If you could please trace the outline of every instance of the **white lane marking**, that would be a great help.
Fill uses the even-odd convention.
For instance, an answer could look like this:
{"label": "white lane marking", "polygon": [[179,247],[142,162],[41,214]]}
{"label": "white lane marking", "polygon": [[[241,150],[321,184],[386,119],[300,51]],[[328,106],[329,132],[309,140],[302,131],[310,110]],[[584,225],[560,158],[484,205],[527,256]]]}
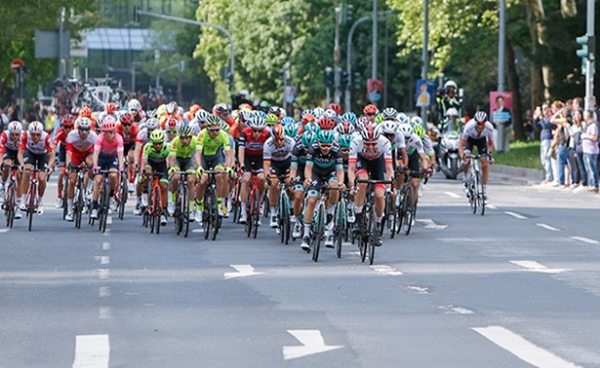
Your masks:
{"label": "white lane marking", "polygon": [[310,355],[338,349],[344,347],[341,345],[325,345],[325,343],[320,330],[287,330],[287,332],[294,336],[302,345],[298,346],[283,346],[283,352],[284,360],[294,359]]}
{"label": "white lane marking", "polygon": [[75,355],[72,367],[75,368],[105,368],[109,367],[109,356],[110,354],[109,335],[77,335],[76,340]]}
{"label": "white lane marking", "polygon": [[112,314],[111,307],[107,306],[103,306],[99,307],[99,319],[110,319],[112,318]]}
{"label": "white lane marking", "polygon": [[519,260],[515,261],[508,261],[511,263],[519,266],[524,268],[528,271],[544,273],[559,273],[570,270],[566,269],[551,269],[535,261],[527,260]]}
{"label": "white lane marking", "polygon": [[238,271],[239,272],[228,272],[224,274],[225,279],[250,276],[264,274],[261,272],[255,272],[253,267],[250,265],[232,265],[230,266]]}
{"label": "white lane marking", "polygon": [[461,198],[461,196],[455,193],[451,192],[445,192],[443,193],[453,198]]}
{"label": "white lane marking", "polygon": [[474,312],[473,311],[463,307],[450,307],[452,308],[450,309],[459,314],[465,315],[474,314]]}
{"label": "white lane marking", "polygon": [[192,233],[203,233],[204,231],[204,229],[202,228],[198,228],[200,229],[196,229],[192,230]]}
{"label": "white lane marking", "polygon": [[576,240],[590,244],[598,244],[599,242],[593,239],[587,238],[585,237],[573,236],[570,238]]}
{"label": "white lane marking", "polygon": [[431,219],[419,219],[415,220],[415,221],[423,223],[425,228],[438,229],[444,229],[448,227],[448,225],[437,224],[436,222]]}
{"label": "white lane marking", "polygon": [[406,287],[411,291],[417,292],[419,294],[428,294],[428,289],[427,287],[411,286]]}
{"label": "white lane marking", "polygon": [[581,367],[557,356],[550,352],[539,347],[520,336],[501,326],[490,326],[485,327],[471,328],[476,332],[524,361],[534,366],[542,368],[547,368],[562,367],[560,368]]}
{"label": "white lane marking", "polygon": [[4,229],[0,229],[0,233],[5,233],[9,231],[11,229],[9,228],[2,228]]}
{"label": "white lane marking", "polygon": [[110,287],[106,286],[101,286],[103,287],[99,287],[99,297],[101,298],[105,297],[109,297],[110,295]]}
{"label": "white lane marking", "polygon": [[102,279],[108,279],[110,275],[110,270],[108,269],[98,269],[99,278]]}
{"label": "white lane marking", "polygon": [[536,225],[549,230],[554,231],[560,231],[560,229],[556,228],[546,224],[541,223],[537,223]]}
{"label": "white lane marking", "polygon": [[487,208],[496,210],[498,208],[494,205],[486,205]]}
{"label": "white lane marking", "polygon": [[508,215],[512,216],[518,219],[526,219],[528,218],[524,216],[514,212],[508,211],[503,212]]}
{"label": "white lane marking", "polygon": [[384,265],[377,265],[373,266],[370,266],[371,269],[376,272],[381,274],[393,276],[399,275],[403,275],[404,274],[400,271],[390,266]]}
{"label": "white lane marking", "polygon": [[101,265],[109,264],[110,262],[110,257],[108,256],[96,256],[95,259],[99,261]]}
{"label": "white lane marking", "polygon": [[102,245],[102,250],[106,251],[109,250],[110,250],[111,246],[109,242],[104,242]]}
{"label": "white lane marking", "polygon": [[107,224],[111,224],[113,223],[112,218],[112,216],[108,216],[107,219]]}

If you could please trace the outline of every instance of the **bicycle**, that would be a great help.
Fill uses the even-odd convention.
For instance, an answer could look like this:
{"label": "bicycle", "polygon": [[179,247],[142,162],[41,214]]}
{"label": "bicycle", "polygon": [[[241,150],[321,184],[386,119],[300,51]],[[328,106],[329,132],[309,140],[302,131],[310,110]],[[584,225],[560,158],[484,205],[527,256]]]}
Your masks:
{"label": "bicycle", "polygon": [[185,238],[187,237],[189,232],[190,215],[189,198],[189,191],[187,177],[191,174],[195,175],[195,173],[184,171],[180,171],[173,173],[181,176],[178,184],[176,208],[175,210],[174,217],[177,236],[183,232]]}
{"label": "bicycle", "polygon": [[288,193],[288,185],[284,182],[289,175],[278,175],[279,185],[279,193],[277,206],[278,210],[278,229],[280,237],[280,242],[283,243],[288,244],[291,236],[291,214],[290,199]]}
{"label": "bicycle", "polygon": [[251,189],[249,195],[246,212],[248,216],[245,226],[245,231],[248,237],[253,236],[253,238],[256,238],[260,219],[260,201],[258,187],[258,180],[257,176],[253,173],[251,173],[252,177],[251,176],[252,184]]}
{"label": "bicycle", "polygon": [[369,264],[372,265],[374,263],[376,242],[377,237],[381,236],[381,227],[377,227],[377,221],[375,209],[375,204],[374,185],[379,184],[391,185],[394,182],[386,180],[357,179],[355,183],[366,183],[367,185],[365,203],[363,209],[362,223],[359,223],[359,227],[362,229],[359,240],[359,249],[362,263],[364,262],[368,252],[369,258]]}
{"label": "bicycle", "polygon": [[123,221],[125,210],[125,205],[127,201],[129,193],[128,190],[128,183],[129,183],[127,174],[125,172],[120,174],[120,178],[118,186],[118,190],[115,190],[114,199],[116,203],[118,214],[119,219]]}
{"label": "bicycle", "polygon": [[318,260],[321,243],[325,236],[325,231],[327,224],[327,213],[325,204],[329,197],[329,192],[332,190],[339,190],[339,188],[330,188],[327,183],[324,185],[313,185],[313,188],[319,192],[319,196],[315,208],[315,212],[311,226],[312,229],[311,234],[311,243],[312,260],[316,263]]}
{"label": "bicycle", "polygon": [[[10,173],[8,185],[5,194],[4,202],[2,206],[5,212],[6,220],[6,226],[12,229],[15,217],[17,209],[16,205],[17,189],[18,183],[17,178],[19,166],[17,165],[10,165],[9,167]],[[4,167],[4,165],[1,166]]]}
{"label": "bicycle", "polygon": [[68,172],[65,167],[65,173],[62,178],[62,184],[61,203],[61,207],[63,211],[63,220],[65,219],[68,211],[67,193],[68,183]]}
{"label": "bicycle", "polygon": [[161,197],[160,178],[165,174],[160,172],[153,172],[150,174],[144,174],[152,177],[152,181],[148,184],[149,190],[148,206],[146,208],[143,215],[143,223],[146,228],[150,224],[150,233],[154,233],[159,234],[161,225],[160,222],[160,217],[162,213],[162,204]]}
{"label": "bicycle", "polygon": [[475,214],[479,211],[480,215],[483,216],[485,212],[485,207],[486,205],[484,196],[480,165],[480,159],[483,157],[491,157],[487,154],[479,154],[477,155],[472,155],[471,158],[470,173],[468,181],[467,180],[468,197],[472,213]]}
{"label": "bicycle", "polygon": [[235,180],[235,184],[231,198],[231,202],[232,218],[234,223],[238,222],[241,212],[241,203],[240,199],[241,187],[243,184],[241,179],[243,174],[242,170],[238,170],[237,176],[230,180]]}
{"label": "bicycle", "polygon": [[215,175],[225,173],[225,171],[219,170],[206,170],[202,173],[208,174],[208,185],[204,195],[203,224],[205,239],[208,239],[212,227],[212,241],[216,240],[217,235],[222,223],[222,219],[218,212],[217,193],[217,183]]}
{"label": "bicycle", "polygon": [[73,212],[75,227],[80,230],[83,211],[87,209],[89,213],[89,204],[85,197],[86,187],[86,174],[89,168],[86,164],[81,164],[78,168],[77,175],[77,179],[75,187],[75,192],[73,206]]}
{"label": "bicycle", "polygon": [[32,231],[32,226],[33,214],[37,212],[39,202],[38,185],[38,174],[40,170],[36,167],[32,168],[24,168],[31,172],[29,189],[27,194],[26,207],[26,214],[28,218],[28,231]]}
{"label": "bicycle", "polygon": [[[101,185],[100,190],[98,201],[98,230],[103,233],[106,231],[106,227],[108,220],[109,211],[110,203],[110,195],[109,174],[112,173],[108,170],[101,170],[96,173],[96,175],[103,175],[103,180]],[[89,224],[94,226],[95,220],[91,216],[91,211],[89,211]]]}
{"label": "bicycle", "polygon": [[348,199],[349,190],[344,190],[336,206],[334,217],[334,225],[333,229],[334,233],[334,246],[337,258],[341,258],[342,245],[343,241],[348,239],[347,205]]}

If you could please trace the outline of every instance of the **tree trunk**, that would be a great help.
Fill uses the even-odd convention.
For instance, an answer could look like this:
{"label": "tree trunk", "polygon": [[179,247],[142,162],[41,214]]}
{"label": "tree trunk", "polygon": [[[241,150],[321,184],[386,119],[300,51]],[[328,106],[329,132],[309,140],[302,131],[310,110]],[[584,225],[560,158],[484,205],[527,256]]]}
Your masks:
{"label": "tree trunk", "polygon": [[523,111],[519,77],[516,69],[514,53],[510,40],[507,39],[506,46],[506,60],[507,78],[509,90],[513,92],[512,105],[512,123],[516,141],[517,140],[526,140],[523,124]]}
{"label": "tree trunk", "polygon": [[547,98],[548,92],[545,81],[542,69],[542,62],[540,56],[540,50],[543,46],[544,42],[544,31],[542,22],[545,17],[543,5],[541,0],[528,0],[524,2],[530,33],[532,44],[532,57],[533,65],[531,69],[531,99],[533,106],[529,106],[532,110],[535,106],[541,105],[543,101]]}

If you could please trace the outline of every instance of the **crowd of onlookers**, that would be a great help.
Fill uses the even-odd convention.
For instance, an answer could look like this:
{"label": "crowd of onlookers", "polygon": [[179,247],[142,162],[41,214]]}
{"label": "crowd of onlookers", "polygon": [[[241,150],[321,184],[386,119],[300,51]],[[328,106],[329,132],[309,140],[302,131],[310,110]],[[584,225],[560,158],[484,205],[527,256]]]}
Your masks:
{"label": "crowd of onlookers", "polygon": [[[38,103],[34,103],[27,111],[22,114],[20,113],[18,105],[11,104],[6,107],[0,107],[0,132],[7,128],[10,121],[18,121],[22,122],[24,127],[26,128],[29,122],[36,121],[42,122],[46,131],[50,133],[54,131],[57,126],[58,120],[59,120],[57,115],[56,110],[53,106],[48,106]],[[21,114],[23,118],[18,118]]]}
{"label": "crowd of onlookers", "polygon": [[577,191],[584,190],[598,194],[598,169],[599,139],[600,124],[598,120],[599,113],[596,107],[585,110],[583,99],[579,97],[564,102],[556,101],[539,106],[533,113],[534,124],[540,129],[540,157],[545,173],[545,179],[541,184],[567,188]]}

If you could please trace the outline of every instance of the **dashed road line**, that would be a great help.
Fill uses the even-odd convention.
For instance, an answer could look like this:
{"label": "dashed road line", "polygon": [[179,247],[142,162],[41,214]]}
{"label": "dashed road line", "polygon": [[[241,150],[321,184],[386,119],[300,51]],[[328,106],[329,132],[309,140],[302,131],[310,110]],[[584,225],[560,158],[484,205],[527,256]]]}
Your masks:
{"label": "dashed road line", "polygon": [[586,243],[591,244],[599,244],[600,242],[596,240],[584,237],[576,236],[572,236],[569,238],[576,240]]}
{"label": "dashed road line", "polygon": [[524,216],[514,212],[508,211],[504,211],[505,214],[509,215],[518,219],[526,219],[528,218]]}
{"label": "dashed road line", "polygon": [[518,260],[514,261],[508,261],[511,263],[519,266],[524,268],[528,271],[544,273],[559,273],[569,271],[568,269],[552,269],[545,266],[535,261],[529,260]]}
{"label": "dashed road line", "polygon": [[76,335],[75,355],[72,367],[75,368],[109,368],[110,346],[108,335]]}
{"label": "dashed road line", "polygon": [[537,223],[536,225],[540,227],[544,228],[548,230],[555,231],[560,231],[560,229],[556,228],[546,224],[542,223]]}
{"label": "dashed road line", "polygon": [[461,198],[461,196],[455,193],[451,192],[445,192],[443,193],[453,198]]}
{"label": "dashed road line", "polygon": [[381,274],[393,276],[403,275],[404,274],[400,271],[390,266],[384,265],[376,265],[374,266],[370,266],[371,269],[376,272]]}

